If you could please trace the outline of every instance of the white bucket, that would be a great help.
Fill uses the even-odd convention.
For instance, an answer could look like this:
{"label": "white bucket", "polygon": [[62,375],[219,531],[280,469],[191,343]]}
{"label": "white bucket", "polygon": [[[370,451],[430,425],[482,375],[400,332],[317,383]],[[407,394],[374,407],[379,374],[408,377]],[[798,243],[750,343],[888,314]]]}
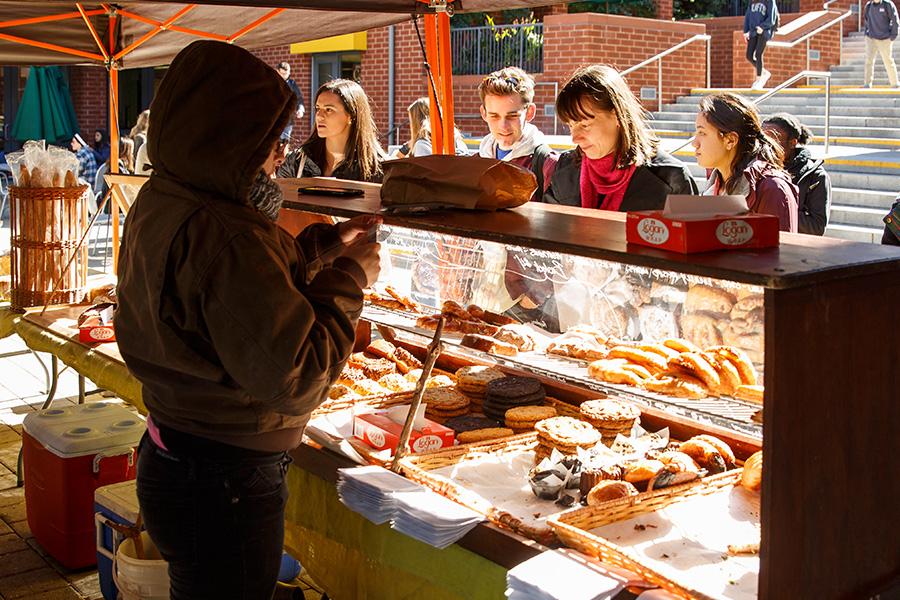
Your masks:
{"label": "white bucket", "polygon": [[140,533],[145,559],[137,559],[133,539],[128,538],[121,543],[116,553],[116,558],[113,568],[113,574],[116,585],[120,593],[121,600],[169,600],[169,588],[168,563],[164,561],[146,531]]}

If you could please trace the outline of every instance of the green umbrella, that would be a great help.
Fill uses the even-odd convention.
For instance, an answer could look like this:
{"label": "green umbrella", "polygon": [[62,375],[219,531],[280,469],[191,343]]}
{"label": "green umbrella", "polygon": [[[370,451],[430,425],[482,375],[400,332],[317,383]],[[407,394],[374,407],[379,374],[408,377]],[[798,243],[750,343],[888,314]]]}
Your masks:
{"label": "green umbrella", "polygon": [[61,144],[69,141],[79,129],[68,86],[63,74],[57,66],[48,67],[31,67],[30,72],[12,131],[12,137],[20,141],[45,139],[49,143]]}

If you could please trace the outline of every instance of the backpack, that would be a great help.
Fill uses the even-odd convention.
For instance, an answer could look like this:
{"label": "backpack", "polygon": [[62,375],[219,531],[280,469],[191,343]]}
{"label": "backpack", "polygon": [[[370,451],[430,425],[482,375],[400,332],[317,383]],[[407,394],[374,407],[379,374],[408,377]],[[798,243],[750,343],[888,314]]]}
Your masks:
{"label": "backpack", "polygon": [[[537,179],[538,187],[535,194],[540,193],[539,200],[548,187],[557,163],[553,151],[545,144],[541,144],[535,148],[532,159],[530,169]],[[552,159],[548,161],[548,156]]]}

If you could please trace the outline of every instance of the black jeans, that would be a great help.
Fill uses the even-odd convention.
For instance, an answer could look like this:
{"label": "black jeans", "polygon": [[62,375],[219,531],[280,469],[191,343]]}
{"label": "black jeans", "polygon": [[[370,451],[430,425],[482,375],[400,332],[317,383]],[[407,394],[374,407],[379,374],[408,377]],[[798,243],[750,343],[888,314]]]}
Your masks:
{"label": "black jeans", "polygon": [[763,55],[768,41],[765,34],[758,34],[749,36],[746,57],[749,62],[755,66],[757,77],[762,76],[763,66]]}
{"label": "black jeans", "polygon": [[[163,557],[169,562],[171,600],[269,600],[274,592],[283,549],[285,504],[287,497],[285,474],[290,460],[286,453],[264,454],[202,440],[197,448],[189,444],[176,450],[164,435],[163,441],[170,451],[161,450],[145,433],[140,446],[137,477],[137,495],[147,531]],[[216,452],[221,448],[231,449],[224,452]]]}

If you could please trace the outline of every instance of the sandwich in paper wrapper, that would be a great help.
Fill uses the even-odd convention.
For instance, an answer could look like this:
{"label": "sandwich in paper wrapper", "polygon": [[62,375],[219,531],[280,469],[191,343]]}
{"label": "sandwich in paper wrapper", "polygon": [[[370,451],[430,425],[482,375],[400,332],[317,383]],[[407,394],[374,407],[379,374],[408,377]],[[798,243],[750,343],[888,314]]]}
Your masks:
{"label": "sandwich in paper wrapper", "polygon": [[779,245],[779,219],[773,215],[749,213],[744,196],[713,196],[669,195],[663,211],[642,211],[628,212],[626,220],[626,241],[631,243],[683,253],[692,253],[719,250],[774,247]]}
{"label": "sandwich in paper wrapper", "polygon": [[421,212],[449,208],[490,211],[519,206],[529,201],[537,187],[536,178],[530,171],[509,163],[487,158],[440,155],[433,155],[385,162],[385,174],[381,189],[382,206],[386,212]]}

